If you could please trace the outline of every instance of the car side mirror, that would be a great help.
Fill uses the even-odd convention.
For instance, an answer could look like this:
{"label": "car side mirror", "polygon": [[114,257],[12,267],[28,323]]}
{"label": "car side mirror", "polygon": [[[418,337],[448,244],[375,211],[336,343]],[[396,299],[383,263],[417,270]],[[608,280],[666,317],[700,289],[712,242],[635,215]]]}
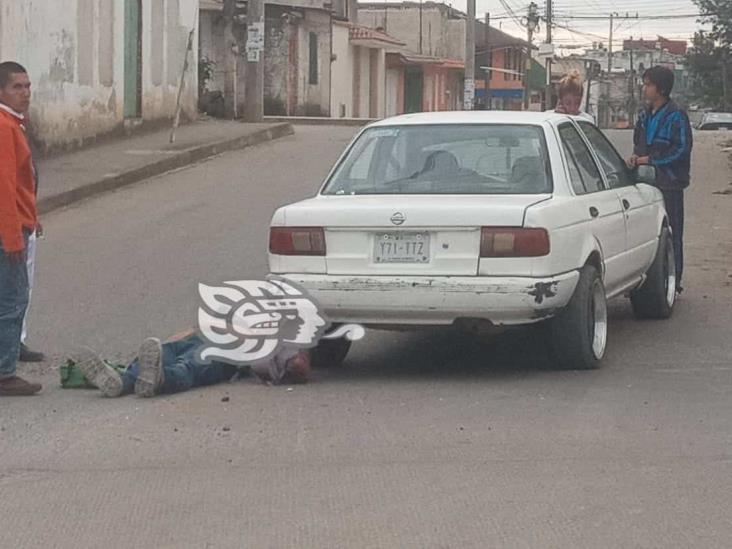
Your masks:
{"label": "car side mirror", "polygon": [[635,168],[634,173],[635,183],[642,183],[650,185],[655,185],[657,181],[657,167],[650,165],[640,165]]}

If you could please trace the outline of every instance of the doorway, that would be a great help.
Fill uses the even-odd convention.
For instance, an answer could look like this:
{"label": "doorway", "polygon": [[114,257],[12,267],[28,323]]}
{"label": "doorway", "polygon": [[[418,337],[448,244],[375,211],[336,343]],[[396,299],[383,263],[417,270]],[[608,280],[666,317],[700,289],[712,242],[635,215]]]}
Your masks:
{"label": "doorway", "polygon": [[405,76],[404,109],[405,113],[411,113],[422,112],[423,108],[423,70],[419,67],[406,67]]}

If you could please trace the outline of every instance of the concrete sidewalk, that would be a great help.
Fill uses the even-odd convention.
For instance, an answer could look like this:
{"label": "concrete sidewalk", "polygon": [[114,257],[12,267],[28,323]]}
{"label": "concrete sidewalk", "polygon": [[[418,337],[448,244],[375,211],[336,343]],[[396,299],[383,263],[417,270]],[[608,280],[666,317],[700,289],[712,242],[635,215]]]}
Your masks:
{"label": "concrete sidewalk", "polygon": [[229,150],[239,149],[295,133],[290,123],[276,123],[248,124],[235,121],[202,120],[177,128],[175,144],[169,143],[170,130],[164,130],[112,141],[108,143],[51,158],[41,159],[38,163],[40,178],[38,204],[38,213],[46,213],[54,209],[68,205],[98,193],[111,190],[143,180],[177,168],[183,167]]}

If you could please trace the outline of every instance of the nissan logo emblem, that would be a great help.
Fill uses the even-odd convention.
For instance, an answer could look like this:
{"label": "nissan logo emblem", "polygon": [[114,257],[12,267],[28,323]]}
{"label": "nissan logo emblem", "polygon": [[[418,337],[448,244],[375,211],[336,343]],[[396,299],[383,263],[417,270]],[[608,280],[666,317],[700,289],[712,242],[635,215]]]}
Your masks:
{"label": "nissan logo emblem", "polygon": [[403,213],[399,212],[397,212],[392,215],[390,219],[393,224],[398,226],[403,224],[405,222],[406,218]]}

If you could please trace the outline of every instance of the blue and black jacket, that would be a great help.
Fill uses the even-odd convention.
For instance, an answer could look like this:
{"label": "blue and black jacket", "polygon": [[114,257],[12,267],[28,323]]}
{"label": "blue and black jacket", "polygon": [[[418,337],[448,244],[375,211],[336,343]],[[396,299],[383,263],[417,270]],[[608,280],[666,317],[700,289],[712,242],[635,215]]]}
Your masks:
{"label": "blue and black jacket", "polygon": [[654,114],[650,108],[640,111],[634,133],[634,154],[641,156],[649,156],[651,164],[657,167],[658,174],[657,185],[660,189],[673,190],[680,190],[686,188],[690,182],[690,165],[693,142],[692,130],[688,116],[675,102],[669,101]]}

